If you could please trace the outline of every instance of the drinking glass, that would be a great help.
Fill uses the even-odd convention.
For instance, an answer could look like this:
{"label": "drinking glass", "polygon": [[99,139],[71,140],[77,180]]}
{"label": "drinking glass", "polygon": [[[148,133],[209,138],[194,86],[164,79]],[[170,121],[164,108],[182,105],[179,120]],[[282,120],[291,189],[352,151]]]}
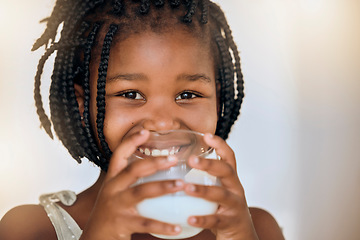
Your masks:
{"label": "drinking glass", "polygon": [[[165,170],[161,170],[152,175],[138,179],[134,186],[148,182],[177,179],[182,179],[184,182],[211,186],[212,185],[219,185],[218,179],[204,171],[192,168],[188,164],[188,159],[192,154],[203,158],[218,159],[214,149],[210,147],[204,142],[202,133],[186,130],[170,130],[172,131],[152,132],[148,141],[139,147],[135,153],[130,157],[129,161],[140,161],[145,158],[163,157],[172,155],[177,157],[178,161],[177,165]],[[188,225],[187,220],[189,216],[193,216],[207,215],[215,213],[218,207],[217,203],[208,201],[204,199],[186,195],[184,191],[179,192],[146,199],[139,203],[136,207],[139,214],[145,217],[173,224],[180,224],[182,229],[181,233],[175,236],[152,234],[157,237],[167,239],[178,239],[191,237],[199,233],[202,229]]]}

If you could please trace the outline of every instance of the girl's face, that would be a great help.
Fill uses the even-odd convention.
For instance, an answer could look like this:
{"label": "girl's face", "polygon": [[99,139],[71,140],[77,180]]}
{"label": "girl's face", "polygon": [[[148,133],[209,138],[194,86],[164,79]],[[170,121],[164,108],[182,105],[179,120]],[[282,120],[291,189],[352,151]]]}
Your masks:
{"label": "girl's face", "polygon": [[[113,46],[110,53],[106,86],[106,112],[104,124],[104,135],[109,146],[112,151],[127,137],[143,129],[153,131],[177,129],[186,129],[205,133],[206,132],[215,133],[217,121],[217,103],[214,62],[208,44],[204,44],[184,31],[172,31],[168,33],[158,34],[151,32],[132,35],[124,41],[119,42]],[[96,85],[98,73],[98,62],[91,65],[91,98],[90,109],[92,124],[96,133],[96,115],[97,111],[96,104]]]}

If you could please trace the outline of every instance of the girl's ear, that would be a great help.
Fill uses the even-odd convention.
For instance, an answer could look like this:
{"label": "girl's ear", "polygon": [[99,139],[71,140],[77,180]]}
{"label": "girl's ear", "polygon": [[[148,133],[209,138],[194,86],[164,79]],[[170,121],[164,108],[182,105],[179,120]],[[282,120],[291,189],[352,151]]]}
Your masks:
{"label": "girl's ear", "polygon": [[82,87],[78,84],[74,84],[75,93],[77,102],[78,102],[79,110],[81,117],[83,117],[84,107],[84,91]]}

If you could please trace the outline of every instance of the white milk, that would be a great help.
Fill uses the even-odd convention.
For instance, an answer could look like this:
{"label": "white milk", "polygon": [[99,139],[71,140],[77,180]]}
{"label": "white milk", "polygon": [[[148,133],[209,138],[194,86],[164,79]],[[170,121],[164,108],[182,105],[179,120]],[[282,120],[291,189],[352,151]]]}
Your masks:
{"label": "white milk", "polygon": [[215,213],[218,207],[217,203],[212,202],[199,198],[189,196],[185,195],[166,195],[154,198],[146,199],[138,204],[137,207],[139,214],[145,217],[173,224],[177,224],[181,225],[182,231],[181,233],[175,236],[160,235],[152,234],[153,235],[160,238],[172,239],[176,239],[187,238],[195,235],[199,233],[202,229],[193,227],[187,224],[187,219],[191,216],[207,215]]}

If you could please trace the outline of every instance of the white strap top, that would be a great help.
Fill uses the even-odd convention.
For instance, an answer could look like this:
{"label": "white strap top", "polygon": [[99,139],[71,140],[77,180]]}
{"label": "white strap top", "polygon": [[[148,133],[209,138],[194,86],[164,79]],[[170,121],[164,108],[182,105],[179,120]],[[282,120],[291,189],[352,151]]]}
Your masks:
{"label": "white strap top", "polygon": [[57,235],[58,240],[79,240],[82,233],[82,231],[78,225],[75,221],[64,209],[59,206],[56,202],[60,202],[66,206],[72,206],[76,200],[76,194],[71,191],[62,191],[56,193],[41,195],[39,199],[41,204],[44,208],[54,227]]}

